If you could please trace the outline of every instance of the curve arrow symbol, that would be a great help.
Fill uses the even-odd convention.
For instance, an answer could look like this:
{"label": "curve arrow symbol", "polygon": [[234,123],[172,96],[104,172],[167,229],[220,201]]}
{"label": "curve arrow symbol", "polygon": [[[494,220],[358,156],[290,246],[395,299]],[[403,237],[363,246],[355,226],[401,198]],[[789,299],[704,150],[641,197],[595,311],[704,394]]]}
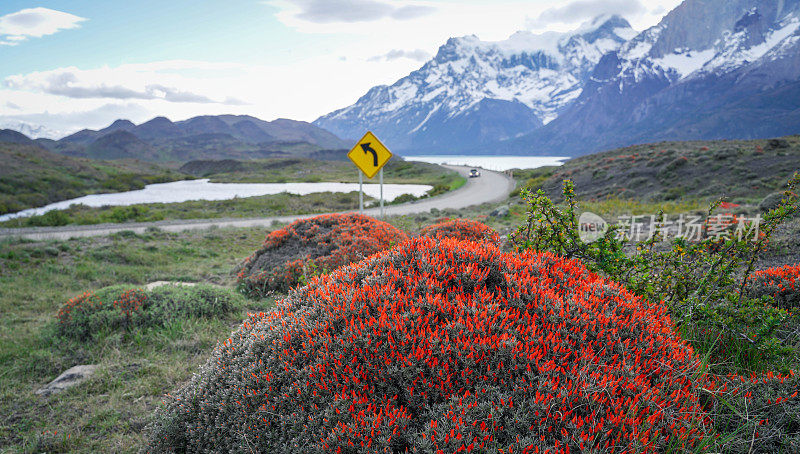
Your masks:
{"label": "curve arrow symbol", "polygon": [[378,165],[378,156],[377,151],[370,147],[371,143],[372,142],[368,142],[360,145],[365,154],[368,153],[372,153],[373,159],[373,166],[377,167]]}

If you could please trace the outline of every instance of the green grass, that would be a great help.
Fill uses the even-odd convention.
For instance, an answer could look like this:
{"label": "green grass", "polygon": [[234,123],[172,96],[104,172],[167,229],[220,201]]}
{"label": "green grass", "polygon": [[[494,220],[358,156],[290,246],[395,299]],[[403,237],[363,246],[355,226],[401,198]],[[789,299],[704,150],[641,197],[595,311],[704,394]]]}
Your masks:
{"label": "green grass", "polygon": [[[274,158],[243,162],[239,161],[234,165],[238,170],[230,171],[218,161],[209,161],[204,165],[191,166],[193,175],[209,179],[213,182],[228,183],[277,183],[300,182],[358,182],[358,170],[351,161],[327,161],[299,158]],[[404,161],[396,158],[389,161],[384,168],[384,182],[402,184],[425,184],[433,186],[441,184],[451,185],[463,180],[457,173],[437,165],[411,161]],[[364,178],[365,183],[378,183],[378,175],[371,179]],[[188,165],[182,169],[189,169]]]}
{"label": "green grass", "polygon": [[[191,201],[168,204],[142,204],[120,207],[90,207],[78,205],[62,210],[55,210],[41,215],[9,220],[0,223],[0,228],[12,228],[45,226],[84,225],[106,223],[145,222],[168,220],[263,217],[298,214],[309,214],[353,210],[358,208],[358,193],[328,193],[303,195],[281,194],[216,201]],[[355,166],[350,162],[279,158],[242,163],[237,161],[213,161],[192,168],[197,177],[211,177],[212,182],[233,183],[341,182],[358,182],[358,176]],[[457,173],[436,165],[396,160],[386,165],[384,182],[388,184],[425,184],[434,186],[426,196],[436,196],[463,186],[466,180]],[[219,163],[232,163],[243,170],[216,174],[214,169],[226,168]],[[402,196],[395,202],[402,203],[417,199],[412,196]],[[378,183],[376,178],[365,182]],[[365,201],[373,200],[365,196]]]}
{"label": "green grass", "polygon": [[0,215],[94,193],[127,191],[142,188],[147,184],[186,179],[187,175],[153,164],[134,161],[117,161],[113,162],[74,158],[56,154],[35,146],[2,143],[0,147],[0,160],[3,164],[0,168]]}
{"label": "green grass", "polygon": [[[109,237],[45,242],[0,242],[0,357],[0,452],[136,452],[140,447],[142,429],[163,394],[179,386],[207,358],[217,341],[222,340],[250,312],[271,307],[271,301],[248,301],[246,308],[220,318],[176,320],[163,327],[154,327],[125,331],[101,331],[90,341],[80,341],[58,335],[54,322],[59,307],[70,298],[83,292],[117,284],[135,286],[158,280],[204,282],[232,287],[235,277],[231,271],[263,241],[265,229],[217,229],[172,234],[154,230],[142,235],[123,233]],[[34,394],[35,390],[68,368],[80,364],[100,364],[96,378],[63,393],[45,398]]]}
{"label": "green grass", "polygon": [[577,195],[581,200],[598,201],[609,199],[634,200],[644,202],[682,202],[696,200],[705,202],[724,196],[731,203],[756,204],[769,194],[780,190],[793,173],[800,168],[800,136],[788,136],[775,143],[768,140],[733,140],[670,142],[639,145],[612,150],[568,160],[562,166],[515,171],[515,177],[523,184],[536,189],[543,189],[553,200],[560,199],[561,183],[565,178],[575,181]]}
{"label": "green grass", "polygon": [[[298,214],[307,214],[354,210],[358,209],[358,192],[338,193],[324,192],[326,193],[314,193],[303,196],[285,193],[263,196],[214,201],[191,201],[167,204],[161,203],[113,207],[88,207],[84,205],[74,205],[64,210],[53,210],[42,215],[13,219],[0,223],[0,227],[6,228],[67,225],[75,224],[82,225],[105,223],[146,222],[166,220],[265,217]],[[365,201],[375,200],[365,195]]]}

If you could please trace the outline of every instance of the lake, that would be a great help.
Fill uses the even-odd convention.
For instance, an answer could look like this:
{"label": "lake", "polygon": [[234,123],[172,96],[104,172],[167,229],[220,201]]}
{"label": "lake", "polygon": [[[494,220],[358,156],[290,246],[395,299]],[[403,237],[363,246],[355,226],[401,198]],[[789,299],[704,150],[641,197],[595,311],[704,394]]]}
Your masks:
{"label": "lake", "polygon": [[[0,221],[42,214],[48,211],[68,208],[71,204],[81,204],[92,207],[111,206],[122,206],[149,203],[175,203],[193,200],[224,200],[239,197],[249,197],[276,194],[286,192],[299,195],[306,195],[311,193],[328,192],[348,193],[359,189],[358,183],[339,183],[329,182],[307,183],[273,183],[251,184],[229,183],[212,183],[207,179],[199,179],[147,185],[144,189],[126,192],[89,195],[0,216]],[[384,200],[391,201],[403,194],[411,194],[418,197],[423,195],[433,187],[429,185],[403,184],[384,184]],[[380,184],[364,184],[364,194],[377,199],[380,195]]]}
{"label": "lake", "polygon": [[523,169],[529,169],[547,166],[561,166],[568,157],[542,157],[520,156],[477,156],[455,155],[450,156],[444,155],[431,155],[429,156],[403,156],[404,160],[425,162],[439,164],[460,165],[474,167],[479,167],[490,170],[499,171],[503,171],[516,168]]}

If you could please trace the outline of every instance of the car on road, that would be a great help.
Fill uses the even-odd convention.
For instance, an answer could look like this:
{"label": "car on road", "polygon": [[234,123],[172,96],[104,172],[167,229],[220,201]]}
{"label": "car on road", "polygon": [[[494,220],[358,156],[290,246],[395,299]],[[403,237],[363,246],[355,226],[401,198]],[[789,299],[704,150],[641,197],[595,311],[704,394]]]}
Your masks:
{"label": "car on road", "polygon": [[477,169],[471,169],[470,172],[469,177],[471,178],[475,178],[480,176],[480,171]]}

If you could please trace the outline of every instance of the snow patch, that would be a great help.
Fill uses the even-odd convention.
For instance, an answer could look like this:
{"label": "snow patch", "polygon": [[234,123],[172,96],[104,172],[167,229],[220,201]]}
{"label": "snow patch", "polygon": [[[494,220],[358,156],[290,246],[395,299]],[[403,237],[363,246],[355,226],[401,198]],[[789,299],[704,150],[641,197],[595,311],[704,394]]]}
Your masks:
{"label": "snow patch", "polygon": [[748,55],[750,61],[756,60],[760,58],[776,46],[782,41],[796,32],[800,26],[800,21],[796,18],[792,18],[792,20],[780,29],[773,31],[766,39],[764,43],[753,47],[749,50]]}
{"label": "snow patch", "polygon": [[714,48],[710,48],[702,51],[691,51],[668,54],[659,59],[654,59],[655,63],[664,68],[673,70],[678,73],[681,79],[682,79],[700,69],[715,56],[716,52]]}

